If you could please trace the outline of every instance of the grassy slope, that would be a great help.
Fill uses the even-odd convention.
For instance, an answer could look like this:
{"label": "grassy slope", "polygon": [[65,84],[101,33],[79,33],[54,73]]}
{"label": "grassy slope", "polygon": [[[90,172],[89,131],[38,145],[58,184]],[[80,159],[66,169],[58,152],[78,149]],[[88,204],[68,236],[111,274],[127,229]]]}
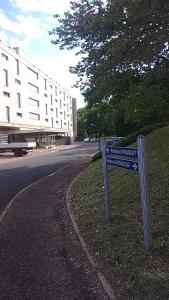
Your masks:
{"label": "grassy slope", "polygon": [[71,191],[73,197],[72,207],[81,231],[89,247],[90,251],[95,257],[99,267],[105,274],[110,283],[119,295],[119,299],[169,299],[169,201],[168,197],[169,189],[169,127],[164,127],[154,131],[146,137],[146,151],[148,178],[149,196],[151,212],[151,219],[153,248],[148,252],[144,251],[143,240],[143,233],[141,215],[139,180],[138,174],[124,170],[114,169],[110,169],[110,179],[112,216],[110,224],[105,225],[104,221],[103,198],[103,184],[101,160],[91,164],[87,170],[76,180]]}

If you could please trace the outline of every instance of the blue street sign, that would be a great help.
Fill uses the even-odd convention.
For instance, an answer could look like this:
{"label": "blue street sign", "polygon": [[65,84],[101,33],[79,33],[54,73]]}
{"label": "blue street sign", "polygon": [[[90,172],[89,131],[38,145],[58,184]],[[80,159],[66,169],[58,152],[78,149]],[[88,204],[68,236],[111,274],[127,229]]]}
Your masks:
{"label": "blue street sign", "polygon": [[138,162],[134,161],[130,161],[116,158],[110,157],[106,157],[106,163],[107,165],[111,165],[112,167],[119,168],[128,169],[126,170],[134,171],[138,172],[139,171]]}
{"label": "blue street sign", "polygon": [[[113,166],[111,167],[125,169],[132,171],[139,172],[140,178],[141,195],[142,211],[143,224],[144,234],[144,243],[147,250],[151,248],[151,242],[152,244],[151,238],[150,217],[148,196],[147,185],[147,180],[145,160],[144,140],[144,136],[138,136],[138,148],[120,147],[112,146],[113,142],[113,138],[110,140],[106,140],[106,138],[101,138],[102,160],[104,178],[105,206],[105,212],[106,222],[110,221],[111,214],[110,195],[109,186],[109,182],[108,165]],[[114,139],[117,138],[117,141],[123,137],[114,137]],[[130,158],[134,158],[136,160],[127,160]],[[118,158],[119,155],[122,158]]]}
{"label": "blue street sign", "polygon": [[106,146],[106,155],[121,156],[127,157],[134,158],[138,159],[138,153],[137,148],[125,147],[108,146],[107,148]]}

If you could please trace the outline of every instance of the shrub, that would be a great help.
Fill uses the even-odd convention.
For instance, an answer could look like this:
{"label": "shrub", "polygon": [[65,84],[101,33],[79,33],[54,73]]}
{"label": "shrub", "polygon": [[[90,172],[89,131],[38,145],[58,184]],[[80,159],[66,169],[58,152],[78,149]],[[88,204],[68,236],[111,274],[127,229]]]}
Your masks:
{"label": "shrub", "polygon": [[[161,127],[169,125],[167,122],[162,122],[164,123],[160,123],[149,125],[138,130],[129,135],[124,139],[121,140],[114,144],[116,146],[126,147],[127,146],[136,141],[138,136],[141,135],[146,135],[153,131],[154,130]],[[98,152],[93,156],[92,160],[93,162],[97,160],[102,158],[102,152]]]}

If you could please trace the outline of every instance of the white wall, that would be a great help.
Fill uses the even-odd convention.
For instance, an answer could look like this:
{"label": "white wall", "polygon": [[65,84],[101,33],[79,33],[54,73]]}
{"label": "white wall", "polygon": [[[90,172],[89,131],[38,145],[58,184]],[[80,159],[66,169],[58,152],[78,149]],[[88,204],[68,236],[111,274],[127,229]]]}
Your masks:
{"label": "white wall", "polygon": [[[6,127],[30,129],[39,129],[50,130],[54,132],[65,132],[72,136],[73,132],[72,109],[72,96],[62,87],[40,71],[36,67],[32,65],[22,57],[17,54],[15,50],[7,47],[0,41],[0,127]],[[9,107],[10,111],[10,123],[6,118],[6,107]],[[4,70],[7,70],[8,74],[8,86],[5,86],[5,77]],[[18,107],[17,93],[21,94],[20,95],[21,107]],[[19,74],[17,74],[17,67],[16,58],[19,62]],[[4,92],[10,94],[10,97],[4,96]],[[46,116],[46,111],[45,104],[47,104],[48,113]],[[36,115],[39,115],[39,119],[35,120]],[[38,88],[38,94],[35,87],[30,85],[31,84]],[[46,81],[47,89],[45,89],[45,79]],[[58,116],[56,116],[56,107],[58,112]],[[31,116],[35,119],[30,119],[30,112]],[[37,101],[30,100],[29,98],[36,100]],[[52,104],[51,101],[51,95],[52,97]],[[22,84],[18,84],[19,81]],[[57,90],[57,96],[56,93],[56,88]]]}

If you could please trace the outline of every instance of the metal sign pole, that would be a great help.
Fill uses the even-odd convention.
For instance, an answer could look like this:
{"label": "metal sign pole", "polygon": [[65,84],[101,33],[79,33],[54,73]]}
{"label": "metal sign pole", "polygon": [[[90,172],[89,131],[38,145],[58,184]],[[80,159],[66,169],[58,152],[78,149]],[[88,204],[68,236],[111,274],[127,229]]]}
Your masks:
{"label": "metal sign pole", "polygon": [[111,215],[110,200],[109,184],[108,167],[106,163],[106,157],[105,153],[106,145],[106,138],[101,138],[101,142],[102,158],[103,173],[104,179],[104,186],[105,202],[104,204],[105,208],[105,216],[106,222],[109,222],[110,220]]}
{"label": "metal sign pole", "polygon": [[144,140],[144,136],[138,136],[138,152],[139,172],[140,178],[141,194],[142,214],[143,223],[144,233],[144,243],[145,247],[147,250],[151,248],[151,241],[150,222],[150,217],[149,206],[147,188],[147,179],[145,161]]}

